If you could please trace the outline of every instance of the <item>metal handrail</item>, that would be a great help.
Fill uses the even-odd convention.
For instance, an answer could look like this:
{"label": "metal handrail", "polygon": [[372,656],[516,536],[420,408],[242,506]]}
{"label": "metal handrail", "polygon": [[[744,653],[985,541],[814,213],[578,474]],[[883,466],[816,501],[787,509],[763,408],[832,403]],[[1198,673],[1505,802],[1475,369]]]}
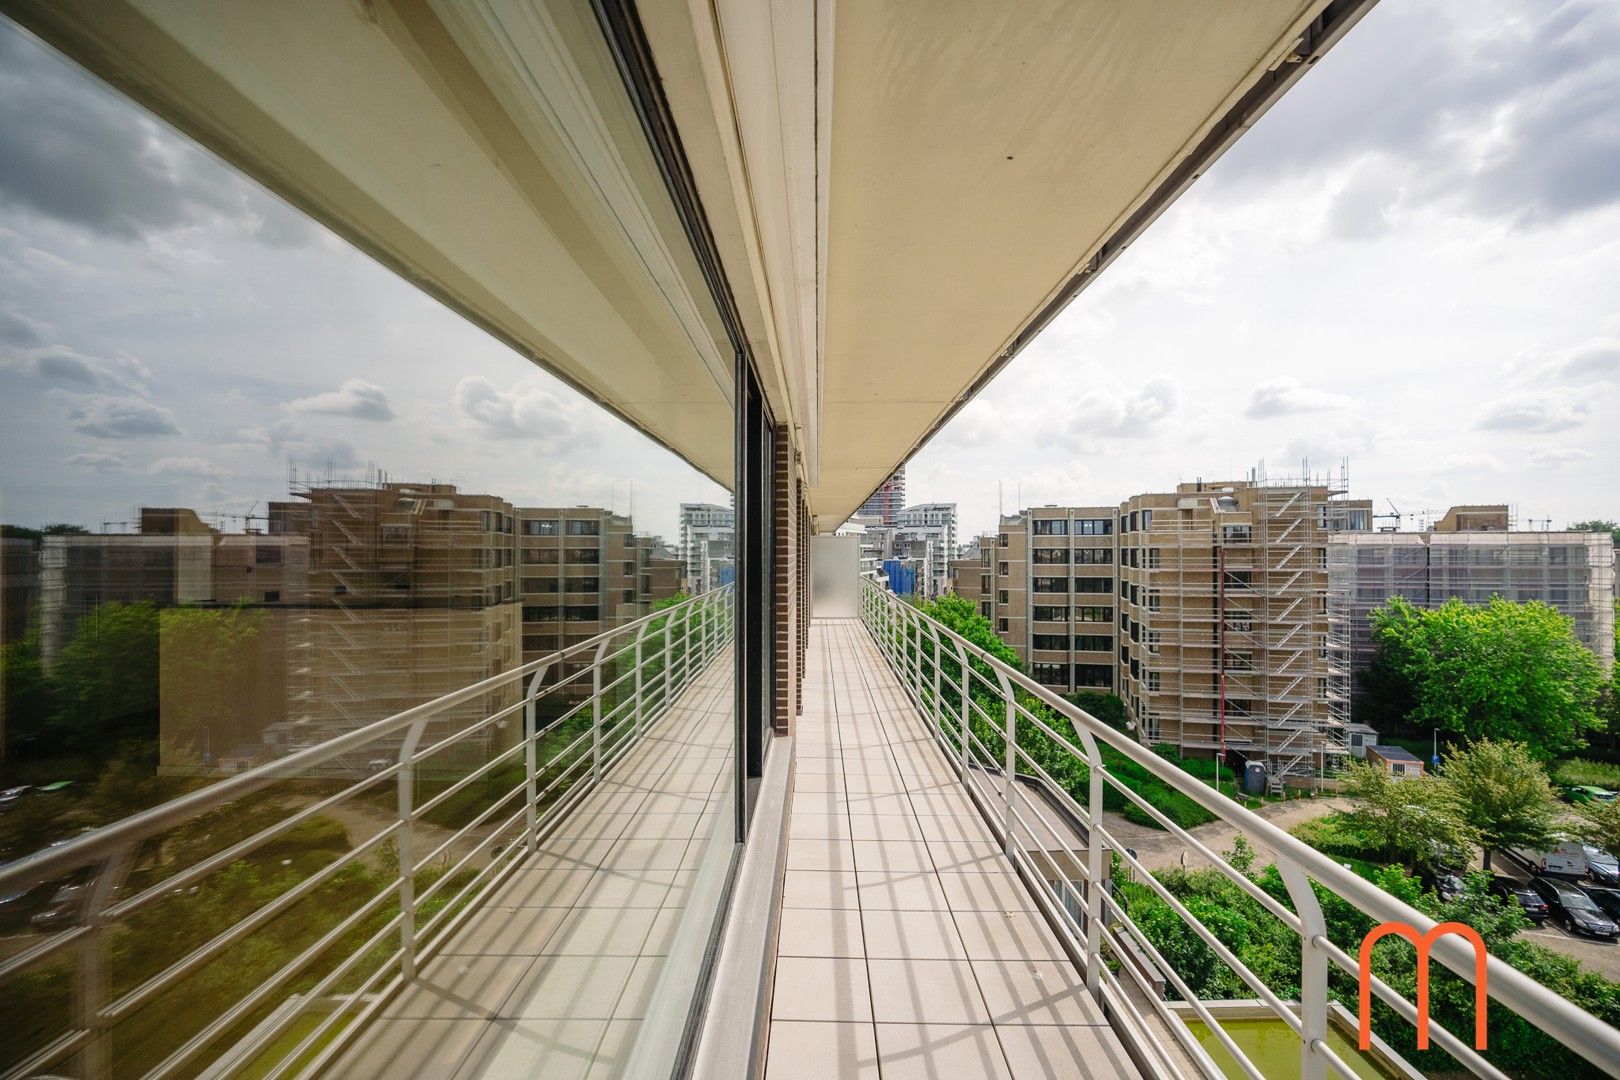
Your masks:
{"label": "metal handrail", "polygon": [[[229,1071],[247,1063],[285,1033],[305,1008],[280,1009],[243,1039],[204,1059],[205,1050],[270,1003],[340,941],[397,905],[397,910],[315,982],[303,1005],[334,989],[392,936],[398,942],[355,989],[270,1070],[269,1076],[315,1076],[469,913],[609,771],[725,649],[732,638],[733,587],[728,585],[662,609],[467,687],[210,785],[0,868],[0,894],[83,874],[88,895],[68,925],[0,962],[0,980],[15,977],[69,954],[77,959],[71,1023],[21,1059],[0,1062],[0,1077],[34,1075],[76,1057],[80,1075],[98,1078],[112,1073],[112,1028],[358,863],[392,842],[398,858],[391,880],[341,913],[341,921],[235,1001],[225,1001],[146,1075],[167,1076],[213,1062]],[[261,906],[204,941],[178,943],[174,957],[116,996],[109,991],[108,934],[120,921],[177,894],[340,803],[384,792],[396,788],[394,820]],[[174,872],[132,892],[127,882],[143,852],[173,830],[281,782],[321,775],[312,771],[379,744],[386,747],[391,763]],[[416,775],[426,761],[453,746],[484,739],[521,712],[522,742],[497,751],[424,801],[416,798]],[[523,782],[487,797],[482,811],[422,855],[414,850],[418,823],[433,809],[521,760]],[[516,690],[515,698],[424,743],[430,723],[485,695]],[[537,752],[542,741],[576,719],[589,724],[543,762]],[[538,703],[569,687],[585,696],[542,724]],[[418,895],[415,878],[441,861],[454,863]],[[443,906],[418,926],[419,908],[431,897]],[[548,683],[547,676],[571,660],[585,666]],[[464,882],[456,877],[486,858],[486,863]]]}
{"label": "metal handrail", "polygon": [[[1122,1016],[1135,1013],[1100,957],[1105,942],[1120,957],[1123,933],[1175,983],[1180,981],[1139,930],[1107,890],[1090,886],[1105,879],[1102,867],[1115,856],[1145,879],[1150,873],[1108,829],[1101,815],[1104,784],[1112,787],[1209,860],[1211,866],[1252,896],[1255,883],[1107,772],[1097,747],[1103,743],[1273,852],[1295,911],[1281,921],[1301,937],[1301,1002],[1281,1016],[1301,1038],[1302,1075],[1309,1080],[1325,1076],[1329,1068],[1347,1077],[1354,1075],[1326,1042],[1329,968],[1359,974],[1357,960],[1328,939],[1312,880],[1334,893],[1377,922],[1403,922],[1424,933],[1436,926],[1432,919],[1170,763],[1127,734],[1105,724],[870,581],[862,581],[861,618],[922,715],[932,721],[936,739],[947,748],[968,792],[1015,862],[1040,881],[1035,856],[1019,841],[1013,787],[1020,762],[1035,763],[1017,744],[1018,721],[1034,722],[1041,732],[1089,765],[1087,807],[1044,776],[1043,789],[1086,827],[1085,852],[1070,851],[1058,832],[1049,828],[1086,884],[1087,918],[1078,920],[1042,888],[1034,889],[1044,911],[1068,924],[1091,991]],[[1486,961],[1489,999],[1507,1007],[1610,1076],[1620,1076],[1620,1029],[1611,1027],[1495,956]],[[1480,1077],[1503,1075],[1463,1040],[1434,1023],[1429,1028],[1432,1042]],[[970,711],[999,732],[1005,745],[999,798],[987,796],[989,750],[968,724]],[[1443,935],[1433,944],[1431,956],[1471,985],[1476,977],[1471,946]],[[1214,1076],[1219,1076],[1211,1060],[1155,993],[1149,997],[1184,1051]],[[1201,1002],[1187,1002],[1246,1074],[1262,1076]],[[1409,1022],[1416,1022],[1417,1007],[1375,977],[1370,989]],[[947,662],[956,669],[959,715],[947,717],[941,689]],[[973,696],[979,688],[1001,697],[1005,716],[993,719]],[[1071,739],[1023,703],[1037,701],[1074,728]],[[1259,979],[1233,956],[1220,956],[1251,988]],[[1175,903],[1171,909],[1191,924],[1192,915]],[[1177,1067],[1165,1056],[1166,1075],[1177,1075]],[[1275,1013],[1279,1003],[1260,998]],[[1276,915],[1275,901],[1262,904]]]}

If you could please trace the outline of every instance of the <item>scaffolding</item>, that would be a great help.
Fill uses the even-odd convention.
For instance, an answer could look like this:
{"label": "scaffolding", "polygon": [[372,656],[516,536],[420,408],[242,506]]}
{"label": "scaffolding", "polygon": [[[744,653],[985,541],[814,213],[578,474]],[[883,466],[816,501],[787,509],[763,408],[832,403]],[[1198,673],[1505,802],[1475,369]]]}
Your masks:
{"label": "scaffolding", "polygon": [[1345,751],[1344,710],[1337,708],[1326,604],[1328,536],[1363,520],[1352,513],[1364,505],[1345,501],[1349,480],[1343,467],[1330,476],[1266,477],[1262,467],[1241,482],[1184,485],[1174,494],[1139,497],[1127,505],[1144,519],[1133,565],[1121,566],[1122,599],[1130,612],[1129,675],[1140,696],[1145,739],[1174,743],[1184,753],[1236,751],[1266,761],[1274,788],[1292,775],[1313,775]]}

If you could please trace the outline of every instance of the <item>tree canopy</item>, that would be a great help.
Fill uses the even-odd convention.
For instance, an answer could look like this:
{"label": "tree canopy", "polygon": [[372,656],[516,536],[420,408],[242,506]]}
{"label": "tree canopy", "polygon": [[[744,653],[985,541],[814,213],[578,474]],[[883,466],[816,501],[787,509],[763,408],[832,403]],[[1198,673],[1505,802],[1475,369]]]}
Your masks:
{"label": "tree canopy", "polygon": [[1343,814],[1347,823],[1368,835],[1390,860],[1410,867],[1431,868],[1444,865],[1455,852],[1466,851],[1479,839],[1477,830],[1469,824],[1455,787],[1433,776],[1394,778],[1381,768],[1354,761],[1346,771],[1344,792],[1361,800],[1354,809]]}
{"label": "tree canopy", "polygon": [[1373,636],[1379,647],[1380,678],[1403,682],[1412,704],[1404,719],[1419,727],[1434,727],[1470,739],[1509,739],[1526,743],[1537,758],[1545,759],[1583,746],[1586,734],[1603,726],[1596,711],[1603,682],[1600,662],[1574,635],[1572,620],[1549,605],[1538,602],[1513,603],[1496,597],[1481,606],[1453,599],[1432,610],[1420,609],[1398,595],[1372,613]]}
{"label": "tree canopy", "polygon": [[1520,848],[1541,849],[1554,841],[1557,801],[1544,769],[1523,743],[1489,740],[1476,741],[1448,754],[1441,780],[1453,790],[1462,820],[1476,831],[1484,851],[1484,869],[1490,869],[1492,849]]}

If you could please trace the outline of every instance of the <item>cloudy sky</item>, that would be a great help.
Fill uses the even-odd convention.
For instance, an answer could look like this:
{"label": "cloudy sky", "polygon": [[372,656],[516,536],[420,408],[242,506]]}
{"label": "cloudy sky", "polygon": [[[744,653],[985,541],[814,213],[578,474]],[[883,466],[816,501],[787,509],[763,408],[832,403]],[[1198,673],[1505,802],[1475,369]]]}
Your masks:
{"label": "cloudy sky", "polygon": [[679,501],[726,501],[717,485],[173,134],[0,19],[0,521],[20,523],[125,521],[142,505],[181,505],[239,515],[286,495],[289,465],[318,476],[359,477],[378,467],[394,479],[449,482],[528,505],[602,505],[633,512],[638,526],[673,538]]}
{"label": "cloudy sky", "polygon": [[[1263,461],[1271,474],[1349,464],[1353,494],[1392,501],[1410,516],[1460,502],[1511,501],[1522,521],[1620,515],[1620,194],[1620,5],[1386,0],[911,464],[911,499],[959,502],[966,536],[991,526],[1000,505],[1108,502],[1189,479],[1240,476]],[[239,514],[285,491],[289,461],[303,471],[449,481],[530,504],[591,503],[635,510],[639,526],[671,534],[679,500],[724,498],[714,486],[437,305],[310,225],[0,21],[0,521],[122,521],[140,504],[178,504]]]}
{"label": "cloudy sky", "polygon": [[1008,513],[1022,504],[1105,503],[1195,478],[1242,477],[1263,460],[1268,473],[1322,471],[1347,458],[1353,495],[1392,501],[1408,514],[1473,501],[1514,503],[1520,519],[1620,518],[1620,15],[1614,3],[1384,1],[991,386],[916,457],[908,471],[909,498],[959,502],[967,537],[995,522],[999,481]]}

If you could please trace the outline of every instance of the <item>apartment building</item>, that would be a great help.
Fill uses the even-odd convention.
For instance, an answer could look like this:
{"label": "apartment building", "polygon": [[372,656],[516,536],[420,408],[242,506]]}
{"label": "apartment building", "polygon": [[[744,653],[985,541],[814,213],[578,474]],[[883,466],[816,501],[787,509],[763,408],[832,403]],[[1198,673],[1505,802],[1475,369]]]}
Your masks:
{"label": "apartment building", "polygon": [[[277,753],[323,741],[509,669],[520,662],[521,640],[515,507],[497,496],[459,492],[454,485],[381,482],[294,483],[289,499],[268,504],[270,535],[305,538],[308,546],[308,595],[294,632],[289,659],[289,716],[267,733],[266,741]],[[436,720],[436,728],[451,729],[513,701],[516,688],[508,687],[489,697],[469,701]]]}
{"label": "apartment building", "polygon": [[685,564],[685,589],[694,594],[706,592],[732,579],[735,562],[735,512],[732,507],[703,503],[681,503],[679,510],[679,552]]}
{"label": "apartment building", "polygon": [[881,525],[892,526],[897,524],[905,503],[906,479],[903,463],[866,499],[857,512],[859,516],[874,519]]}
{"label": "apartment building", "polygon": [[1551,605],[1572,619],[1576,636],[1611,670],[1614,660],[1615,550],[1608,533],[1510,529],[1511,518],[1506,504],[1453,507],[1428,530],[1340,533],[1329,544],[1329,595],[1330,643],[1349,679],[1370,666],[1375,650],[1370,627],[1370,612],[1398,594],[1418,607],[1433,608],[1452,598],[1483,604],[1496,595],[1512,601],[1538,601]]}
{"label": "apartment building", "polygon": [[928,597],[938,596],[948,588],[950,563],[956,549],[957,527],[957,506],[953,503],[927,503],[908,507],[899,512],[889,537],[890,551],[913,562],[918,573],[918,592]]}
{"label": "apartment building", "polygon": [[1324,753],[1338,753],[1334,728],[1343,719],[1332,705],[1326,602],[1328,537],[1370,526],[1371,502],[1346,500],[1343,483],[1256,479],[1180,484],[1174,492],[1138,495],[1112,506],[1034,508],[1003,519],[997,536],[981,538],[978,557],[952,566],[953,589],[974,601],[1042,683],[1065,693],[1087,688],[1112,691],[1123,699],[1144,741],[1170,744],[1191,755],[1227,749],[1270,760],[1276,773],[1312,769]]}
{"label": "apartment building", "polygon": [[519,508],[519,590],[522,607],[522,653],[525,662],[582,642],[647,613],[655,602],[678,594],[685,563],[659,541],[635,534],[631,518],[601,508],[575,507],[571,508]]}

